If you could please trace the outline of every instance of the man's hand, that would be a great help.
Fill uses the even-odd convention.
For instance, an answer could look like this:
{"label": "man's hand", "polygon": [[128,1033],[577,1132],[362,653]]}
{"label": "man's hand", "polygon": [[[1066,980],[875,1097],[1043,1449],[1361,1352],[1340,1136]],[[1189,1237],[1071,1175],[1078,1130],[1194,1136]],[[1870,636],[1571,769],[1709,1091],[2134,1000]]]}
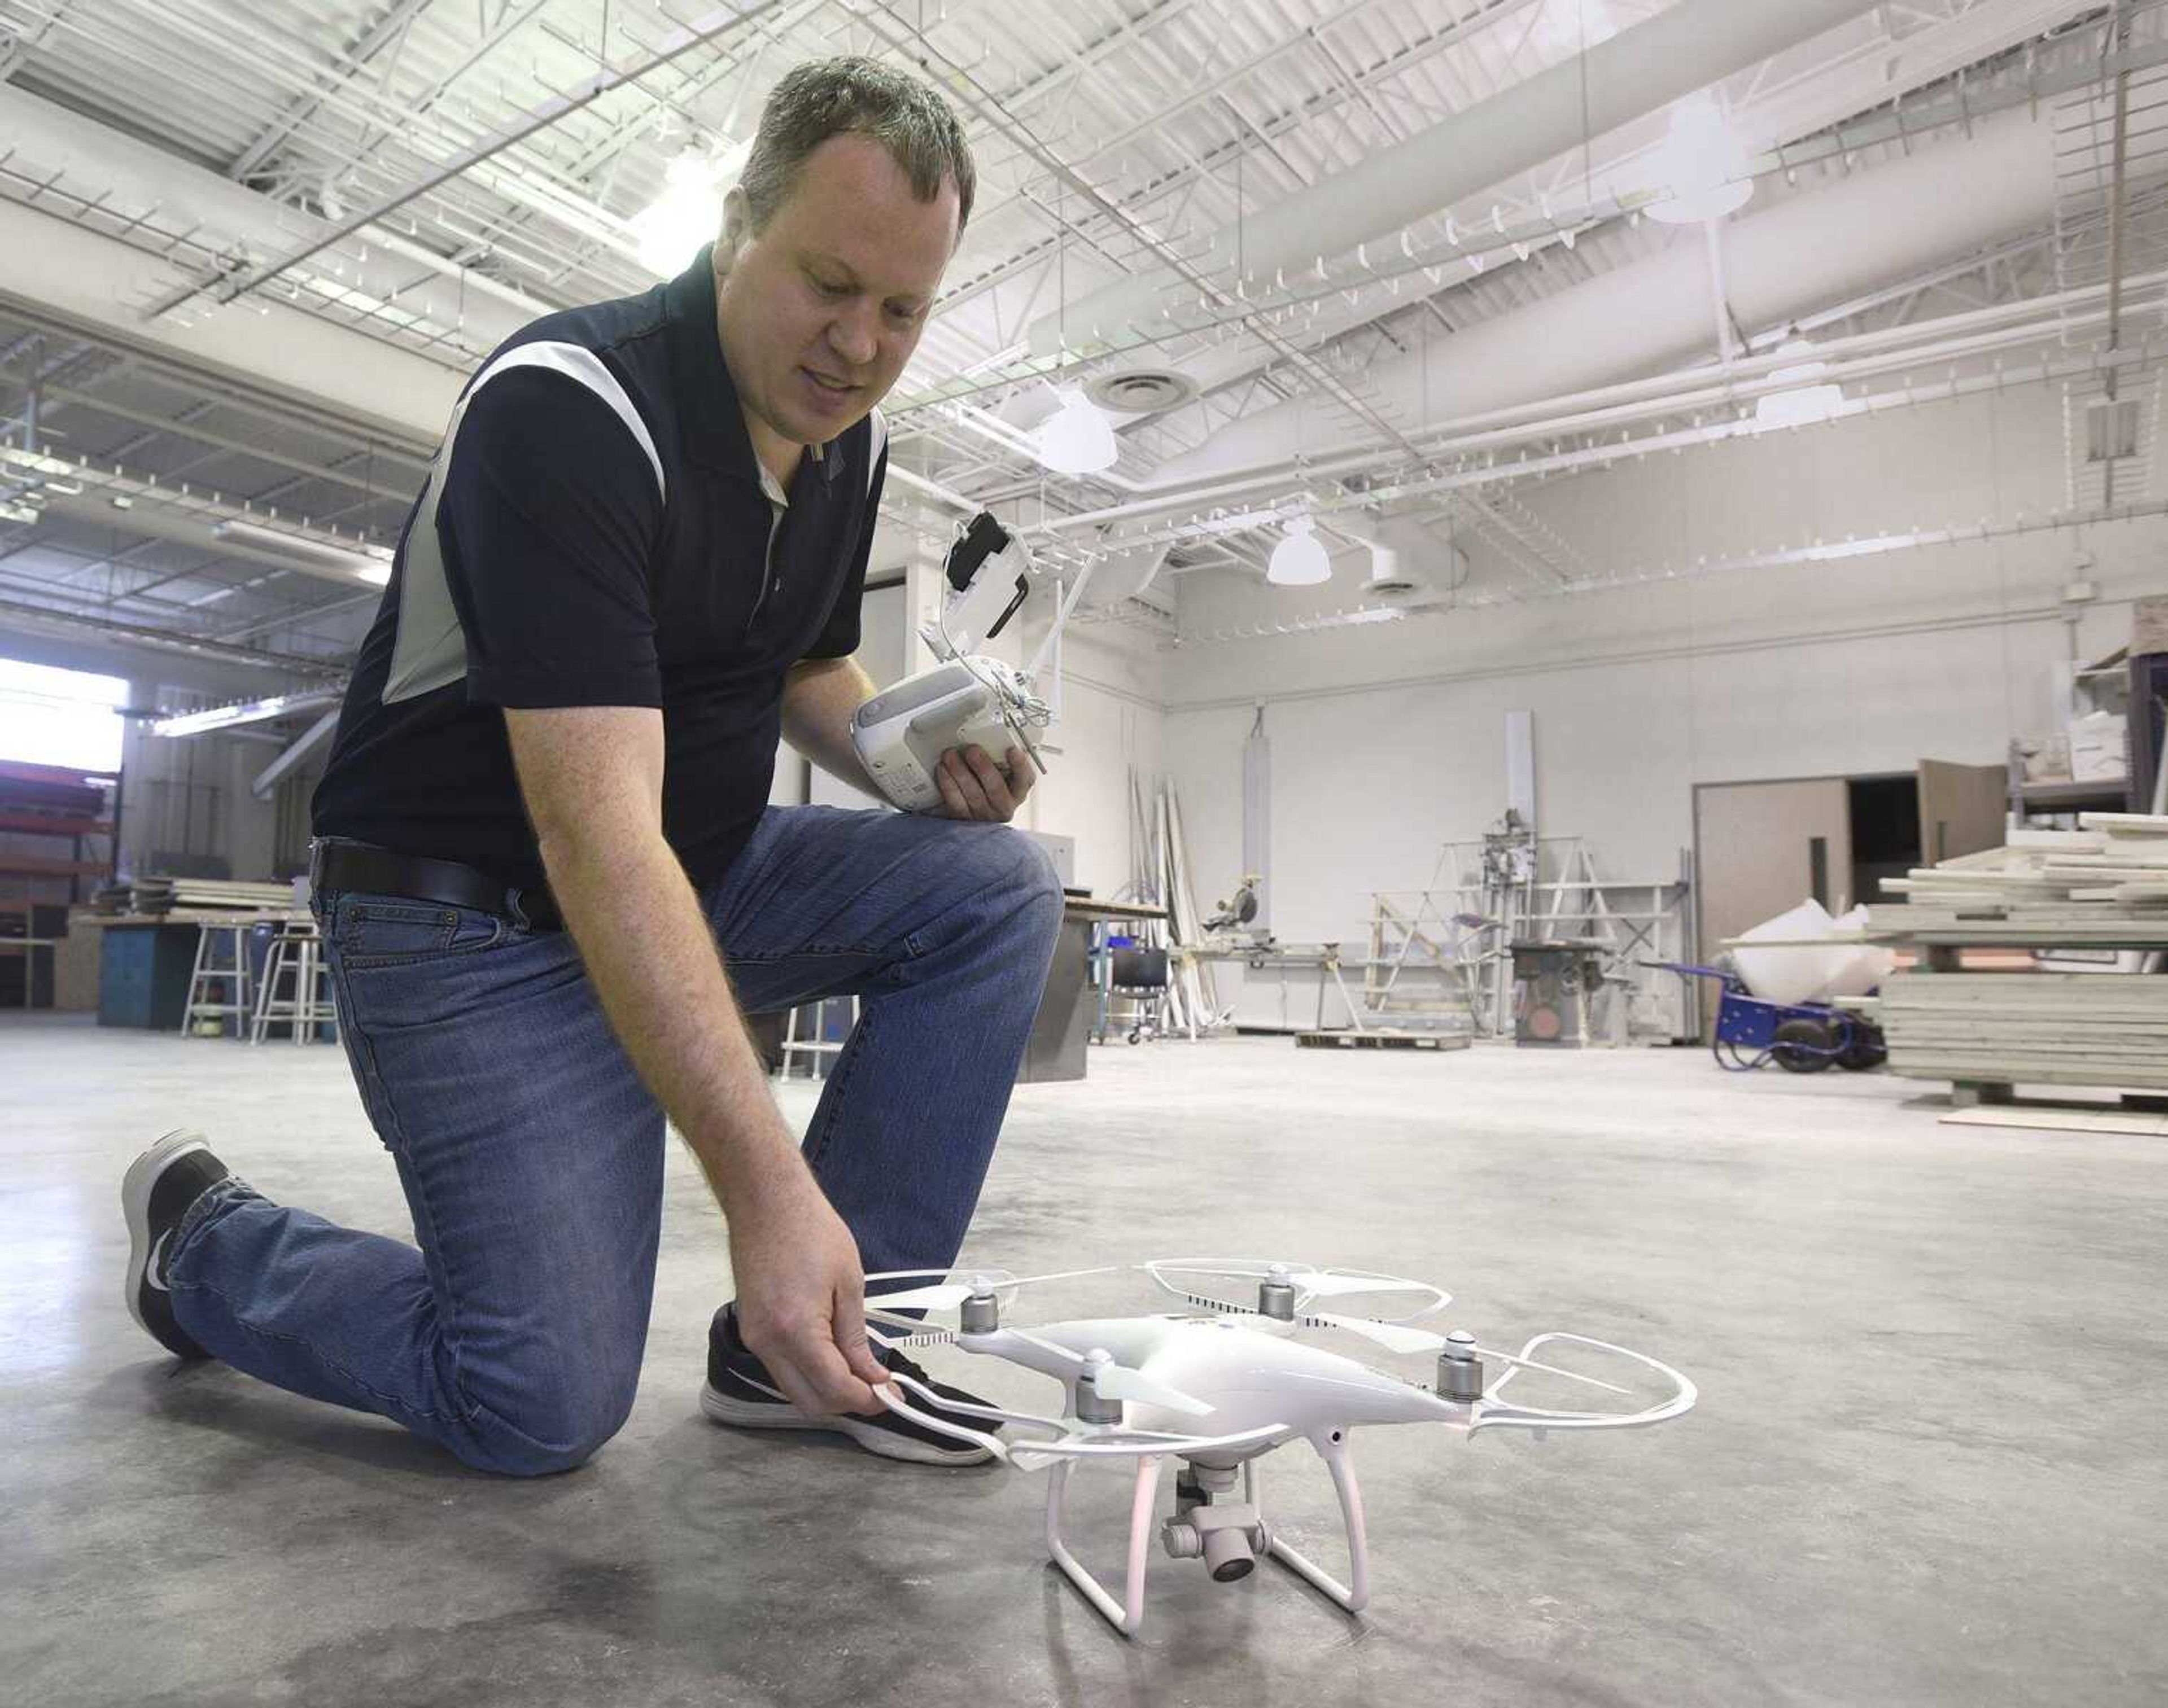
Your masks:
{"label": "man's hand", "polygon": [[943,752],[935,777],[943,802],[943,816],[955,820],[1008,823],[1032,789],[1038,772],[1029,755],[1023,748],[1009,748],[1006,770],[996,766],[983,748],[975,745]]}
{"label": "man's hand", "polygon": [[799,1410],[810,1416],[848,1412],[877,1414],[885,1408],[872,1390],[887,1382],[887,1373],[873,1356],[865,1330],[863,1278],[855,1241],[807,1170],[800,1164],[783,1170],[726,1204],[740,1334]]}

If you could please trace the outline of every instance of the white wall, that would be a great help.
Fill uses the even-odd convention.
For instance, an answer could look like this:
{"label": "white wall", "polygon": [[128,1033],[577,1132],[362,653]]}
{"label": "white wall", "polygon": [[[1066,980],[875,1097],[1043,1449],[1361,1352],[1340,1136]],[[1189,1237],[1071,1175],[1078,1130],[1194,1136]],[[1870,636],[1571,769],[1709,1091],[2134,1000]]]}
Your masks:
{"label": "white wall", "polygon": [[[1504,809],[1504,713],[1533,711],[1541,832],[1589,837],[1604,873],[1623,878],[1666,877],[1692,839],[1692,789],[1696,782],[1910,770],[1922,756],[1996,763],[2011,736],[2052,725],[2054,666],[2075,644],[2057,595],[2083,549],[2103,596],[2077,618],[2075,646],[2088,658],[2123,644],[2135,594],[2168,591],[2168,526],[2157,519],[1776,570],[1740,571],[1367,626],[1182,650],[1169,668],[1166,754],[1185,804],[1199,887],[1231,881],[1241,861],[1241,748],[1259,702],[1273,744],[1274,929],[1283,940],[1362,940],[1372,891],[1430,883],[1443,841],[1473,838]],[[2036,390],[1628,465],[1523,496],[1594,567],[1626,573],[1828,538],[2055,508],[2064,479],[2057,400]],[[1185,628],[1250,623],[1277,608],[1264,590],[1194,576],[1182,583]],[[1316,606],[1354,602],[1327,588]],[[1360,576],[1343,561],[1336,583]]]}
{"label": "white wall", "polygon": [[1156,701],[1156,660],[1122,645],[1118,638],[1087,629],[1065,636],[1063,698],[1060,718],[1052,730],[1048,775],[1039,779],[1026,806],[1024,821],[1030,829],[1070,836],[1076,841],[1075,883],[1102,898],[1111,897],[1131,879],[1131,776],[1134,772],[1147,804],[1164,765],[1165,718]]}

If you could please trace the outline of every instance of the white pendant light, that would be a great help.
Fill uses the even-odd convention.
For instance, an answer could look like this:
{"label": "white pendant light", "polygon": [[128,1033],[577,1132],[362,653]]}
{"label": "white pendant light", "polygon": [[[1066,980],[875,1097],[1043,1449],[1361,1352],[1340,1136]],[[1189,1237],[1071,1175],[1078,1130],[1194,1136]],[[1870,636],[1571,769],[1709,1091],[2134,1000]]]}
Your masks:
{"label": "white pendant light", "polygon": [[1841,408],[1845,400],[1841,387],[1832,383],[1812,384],[1828,372],[1828,363],[1814,358],[1815,345],[1803,337],[1793,337],[1778,346],[1777,354],[1804,358],[1795,363],[1773,371],[1772,382],[1789,388],[1762,396],[1755,404],[1757,424],[1777,427],[1809,425],[1828,420]]}
{"label": "white pendant light", "polygon": [[1668,193],[1644,210],[1650,219],[1667,224],[1693,224],[1719,219],[1735,211],[1750,199],[1754,190],[1747,150],[1710,98],[1703,93],[1682,101],[1671,112],[1668,137],[1654,156],[1655,182]]}
{"label": "white pendant light", "polygon": [[1331,573],[1330,556],[1322,543],[1315,537],[1314,520],[1305,515],[1289,520],[1284,536],[1273,549],[1267,565],[1267,581],[1273,585],[1286,586],[1315,586],[1329,581]]}
{"label": "white pendant light", "polygon": [[1119,443],[1109,419],[1075,388],[1059,388],[1055,391],[1061,406],[1039,427],[1035,436],[1036,457],[1049,469],[1058,474],[1080,475],[1100,473],[1112,467],[1119,456]]}

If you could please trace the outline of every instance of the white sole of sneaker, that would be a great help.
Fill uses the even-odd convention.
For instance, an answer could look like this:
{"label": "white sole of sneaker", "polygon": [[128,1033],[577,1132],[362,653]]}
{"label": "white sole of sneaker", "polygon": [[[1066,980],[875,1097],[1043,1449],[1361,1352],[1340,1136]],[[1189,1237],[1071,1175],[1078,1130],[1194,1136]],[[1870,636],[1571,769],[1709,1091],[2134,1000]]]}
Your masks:
{"label": "white sole of sneaker", "polygon": [[205,1134],[191,1129],[181,1129],[167,1133],[138,1157],[126,1170],[121,1186],[121,1202],[130,1239],[130,1251],[124,1286],[124,1298],[130,1317],[147,1333],[152,1332],[141,1314],[141,1290],[151,1254],[151,1241],[147,1221],[149,1206],[157,1181],[169,1165],[185,1154],[210,1148]]}
{"label": "white sole of sneaker", "polygon": [[866,1421],[846,1414],[812,1417],[774,1405],[731,1399],[704,1382],[700,1401],[703,1413],[713,1421],[734,1427],[794,1430],[817,1430],[842,1434],[874,1455],[906,1462],[943,1466],[972,1466],[991,1461],[992,1454],[983,1449],[952,1452],[904,1439]]}

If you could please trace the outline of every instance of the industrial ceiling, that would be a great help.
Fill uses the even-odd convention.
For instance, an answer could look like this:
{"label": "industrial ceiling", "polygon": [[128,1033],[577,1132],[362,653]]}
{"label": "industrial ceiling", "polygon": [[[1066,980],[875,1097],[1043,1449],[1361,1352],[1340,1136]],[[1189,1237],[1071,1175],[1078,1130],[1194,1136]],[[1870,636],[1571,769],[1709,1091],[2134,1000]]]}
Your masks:
{"label": "industrial ceiling", "polygon": [[[1801,338],[1840,416],[2020,381],[2133,404],[2143,444],[2117,489],[2073,475],[2071,513],[2126,513],[2160,499],[2149,475],[2168,199],[2160,155],[2168,8],[2027,0],[1063,0],[875,4],[868,0],[404,0],[247,6],[217,0],[0,0],[0,627],[124,639],[321,679],[342,671],[460,379],[499,338],[548,309],[644,289],[660,276],[655,216],[689,172],[727,170],[775,79],[802,59],[849,50],[919,68],[958,106],[980,166],[980,204],[917,357],[894,396],[890,526],[938,538],[964,509],[991,503],[1027,527],[1052,570],[1114,564],[1097,611],[1164,641],[1181,634],[1186,576],[1261,578],[1289,519],[1418,559],[1475,565],[1457,595],[1480,603],[1617,584],[1543,521],[1541,486],[1593,464],[1767,430],[1767,398],[1801,394]],[[1738,154],[1722,175],[1753,199],[1716,222],[1686,218],[1671,135],[1701,91]],[[1112,413],[1121,452],[1102,474],[1054,475],[1034,448],[1061,389],[1079,388]]]}

